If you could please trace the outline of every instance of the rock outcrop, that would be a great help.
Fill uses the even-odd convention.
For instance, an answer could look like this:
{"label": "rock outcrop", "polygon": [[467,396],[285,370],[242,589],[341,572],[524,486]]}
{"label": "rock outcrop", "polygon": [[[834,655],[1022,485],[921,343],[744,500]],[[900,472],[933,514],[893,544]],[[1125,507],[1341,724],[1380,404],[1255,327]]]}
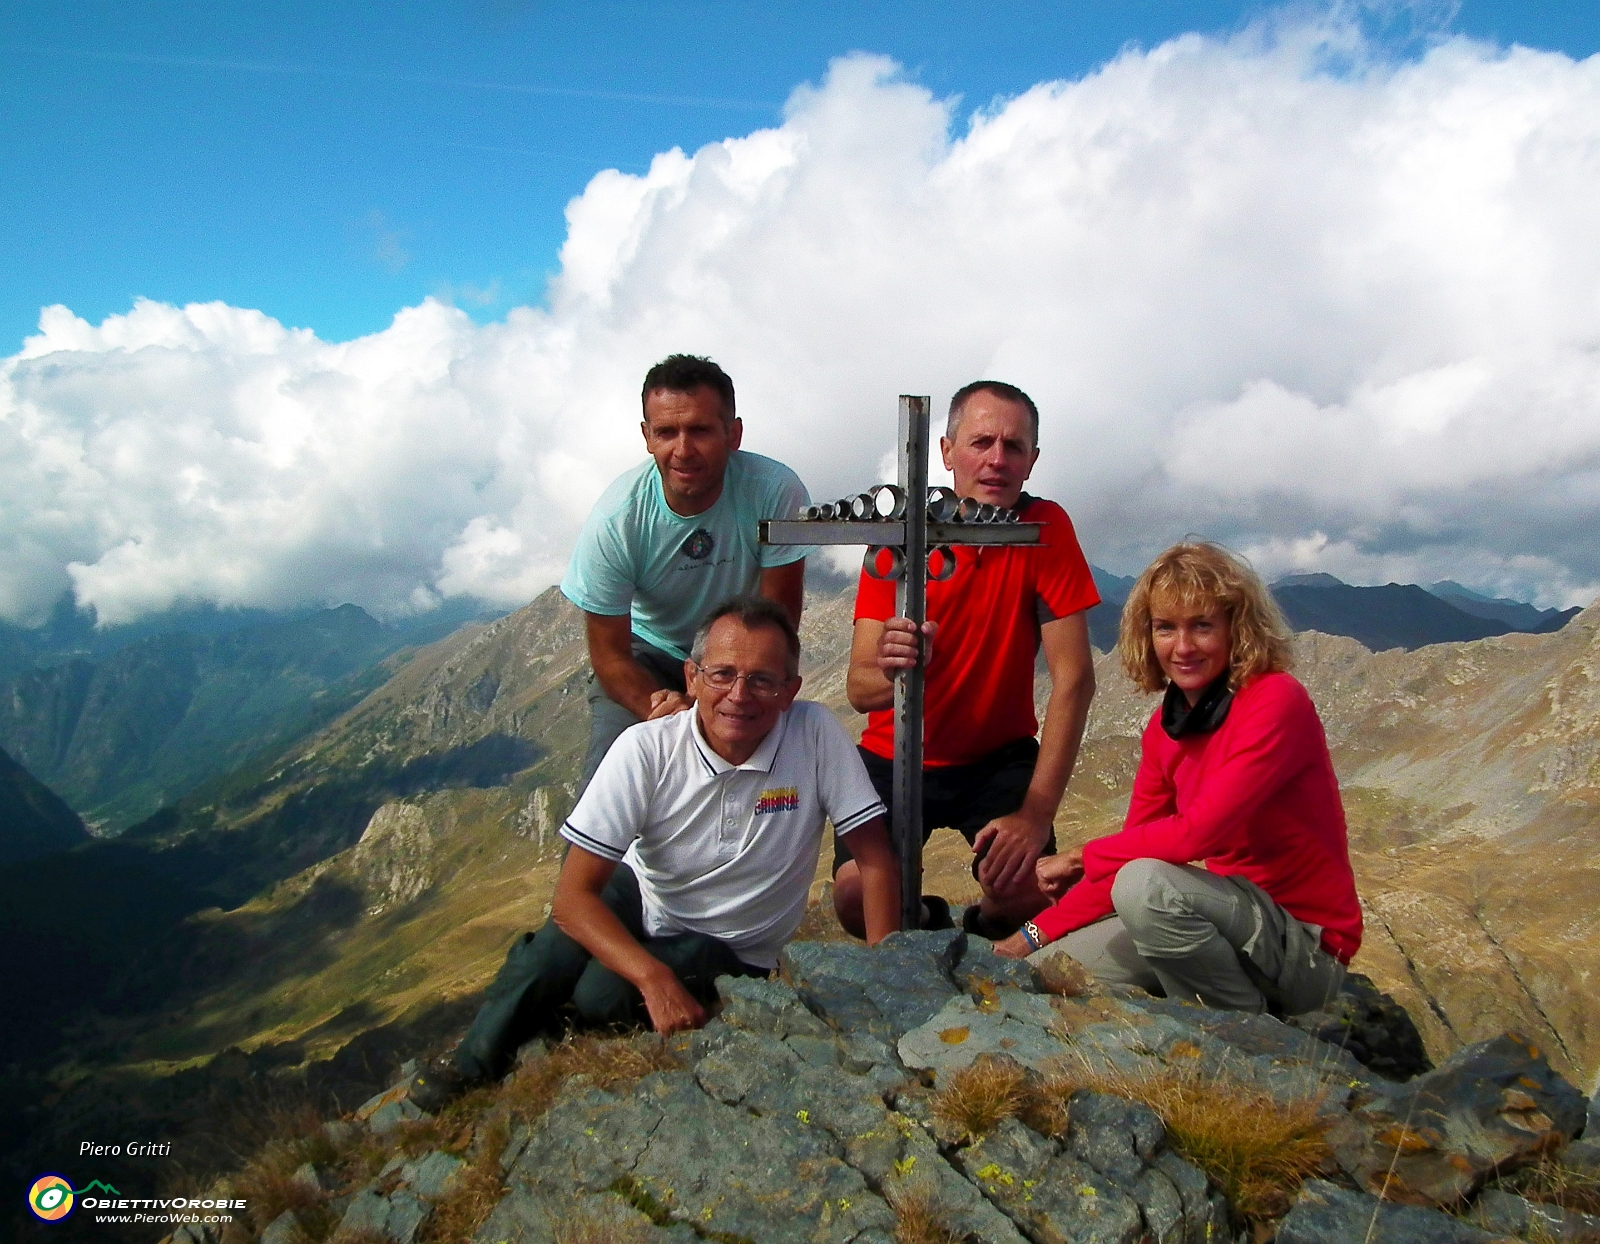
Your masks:
{"label": "rock outcrop", "polygon": [[[1347,1050],[1270,1017],[1219,1012],[1091,983],[1062,956],[1038,966],[997,958],[987,943],[948,931],[896,934],[872,951],[853,943],[796,943],[787,948],[776,980],[722,979],[720,1012],[704,1029],[669,1040],[657,1070],[608,1089],[581,1074],[568,1080],[530,1124],[479,1126],[478,1157],[495,1171],[493,1206],[470,1237],[479,1244],[562,1244],[576,1240],[885,1244],[907,1239],[988,1243],[1199,1244],[1273,1237],[1283,1244],[1384,1240],[1394,1244],[1477,1244],[1513,1238],[1583,1238],[1584,1218],[1495,1189],[1478,1195],[1486,1179],[1560,1150],[1583,1130],[1588,1103],[1527,1043],[1510,1035],[1464,1049],[1440,1066],[1404,1082],[1382,1077]],[[1301,1109],[1315,1146],[1310,1166],[1283,1176],[1275,1209],[1229,1201],[1230,1174],[1192,1142],[1192,1129],[1138,1099],[1141,1085],[1173,1081],[1219,1092],[1218,1112],[1245,1100]],[[462,1161],[438,1151],[393,1158],[370,1182],[325,1194],[339,1232],[414,1244],[464,1176]],[[949,1096],[977,1070],[994,1070],[1015,1095],[984,1122],[953,1122]],[[410,1126],[401,1083],[356,1114],[375,1135]],[[299,1219],[262,1226],[287,1238]],[[543,1047],[518,1074],[536,1074]],[[1056,1104],[1031,1113],[1027,1099]]]}

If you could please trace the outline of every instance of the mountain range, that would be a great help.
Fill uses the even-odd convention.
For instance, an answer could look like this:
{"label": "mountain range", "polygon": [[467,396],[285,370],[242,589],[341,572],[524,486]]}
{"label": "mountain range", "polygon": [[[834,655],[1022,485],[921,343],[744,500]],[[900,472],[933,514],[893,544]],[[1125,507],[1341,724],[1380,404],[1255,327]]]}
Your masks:
{"label": "mountain range", "polygon": [[[324,664],[301,657],[284,668],[321,670],[328,707],[291,737],[260,735],[236,766],[209,776],[117,837],[87,841],[56,813],[74,848],[0,865],[0,980],[12,1018],[0,1028],[0,1061],[17,1071],[0,1088],[0,1151],[17,1152],[36,1131],[112,1116],[134,1127],[180,1129],[187,1093],[209,1098],[234,1046],[279,1067],[329,1057],[376,1032],[444,1035],[496,969],[512,936],[543,921],[560,854],[555,832],[570,807],[587,729],[582,618],[554,589],[515,613],[385,657],[342,682],[333,676],[372,636],[372,622],[340,610],[286,624],[312,627]],[[1594,831],[1600,806],[1600,608],[1591,607],[1554,633],[1512,633],[1375,653],[1347,636],[1301,633],[1298,672],[1320,708],[1341,777],[1368,937],[1356,964],[1414,1014],[1436,1059],[1464,1043],[1514,1027],[1540,1041],[1555,1065],[1588,1087],[1600,1062],[1600,916],[1591,899],[1600,886]],[[1070,845],[1120,824],[1150,705],[1103,654],[1086,744],[1056,831]],[[807,598],[803,692],[860,728],[844,701],[853,595],[834,589]],[[973,896],[964,843],[943,833],[929,845],[928,886],[961,902]],[[250,652],[277,651],[260,637],[233,640]],[[246,676],[226,684],[247,700]]]}
{"label": "mountain range", "polygon": [[1529,604],[1504,597],[1487,597],[1449,579],[1429,585],[1428,592],[1471,615],[1506,623],[1513,630],[1540,633],[1558,629],[1579,610],[1539,609]]}
{"label": "mountain range", "polygon": [[[1325,573],[1287,575],[1271,584],[1271,591],[1293,629],[1351,637],[1374,652],[1397,648],[1412,650],[1436,643],[1468,641],[1511,632],[1544,633],[1557,630],[1580,611],[1576,606],[1565,610],[1543,609],[1507,598],[1489,598],[1448,580],[1426,589],[1416,585],[1392,583],[1380,586],[1353,586]],[[1089,612],[1091,640],[1098,649],[1109,652],[1115,644],[1121,609],[1136,580],[1091,567],[1103,603]]]}
{"label": "mountain range", "polygon": [[[403,647],[427,643],[487,614],[473,602],[452,602],[448,608],[398,624],[382,625],[354,606],[280,614],[206,607],[176,610],[129,625],[97,627],[92,610],[77,610],[65,596],[44,626],[31,630],[0,624],[0,747],[82,816],[91,834],[113,835],[264,753],[274,752],[339,715],[388,678],[379,663]],[[1325,574],[1290,576],[1273,587],[1295,629],[1351,636],[1373,650],[1475,639],[1515,630],[1539,632],[1558,628],[1576,611],[1539,610],[1520,602],[1484,597],[1448,580],[1427,591],[1413,585],[1354,587]],[[1091,639],[1104,652],[1114,646],[1120,609],[1134,580],[1093,568],[1105,602],[1090,612]],[[847,585],[818,575],[815,588],[826,595]]]}
{"label": "mountain range", "polygon": [[88,615],[61,608],[44,629],[0,633],[0,647],[33,658],[0,687],[0,747],[67,801],[100,835],[117,833],[205,782],[238,768],[253,752],[278,748],[333,718],[383,681],[377,663],[400,648],[455,630],[463,610],[403,626],[384,626],[354,605],[275,616],[259,611],[192,610],[165,618],[166,630],[151,632],[152,623],[98,630]]}
{"label": "mountain range", "polygon": [[[199,636],[219,636],[255,627],[295,623],[321,611],[310,606],[287,610],[219,607],[211,604],[181,605],[142,616],[134,622],[102,624],[93,606],[79,606],[71,592],[63,593],[43,623],[30,627],[0,620],[0,686],[29,669],[58,664],[70,658],[97,660],[144,640],[178,633]],[[387,624],[406,644],[423,644],[442,638],[467,623],[503,613],[472,597],[449,599],[427,612],[397,619]]]}
{"label": "mountain range", "polygon": [[[586,730],[585,661],[580,616],[551,591],[514,615],[387,658],[373,677],[383,683],[326,725],[179,800],[120,837],[0,870],[0,941],[14,971],[45,953],[107,983],[83,989],[97,1013],[119,1015],[111,1045],[90,1042],[98,1060],[192,1058],[232,1043],[292,1042],[325,1053],[361,1024],[478,984],[492,971],[507,937],[537,914],[555,857],[554,831],[569,806]],[[1554,634],[1518,634],[1374,654],[1346,636],[1301,635],[1301,675],[1321,707],[1342,779],[1369,910],[1371,971],[1437,1020],[1429,1037],[1443,1048],[1514,1011],[1519,1022],[1539,1020],[1572,1066],[1590,1074],[1600,1058],[1600,992],[1571,948],[1594,945],[1595,918],[1577,897],[1599,880],[1590,840],[1600,796],[1600,620],[1593,609]],[[1067,842],[1109,830],[1120,820],[1148,707],[1104,656],[1084,757],[1058,827]],[[851,600],[847,592],[813,599],[806,613],[806,690],[858,726],[843,701]],[[1434,935],[1447,926],[1500,969],[1450,983]],[[61,1015],[7,1038],[37,1053],[59,1044]],[[1506,867],[1521,854],[1539,860],[1539,868]]]}

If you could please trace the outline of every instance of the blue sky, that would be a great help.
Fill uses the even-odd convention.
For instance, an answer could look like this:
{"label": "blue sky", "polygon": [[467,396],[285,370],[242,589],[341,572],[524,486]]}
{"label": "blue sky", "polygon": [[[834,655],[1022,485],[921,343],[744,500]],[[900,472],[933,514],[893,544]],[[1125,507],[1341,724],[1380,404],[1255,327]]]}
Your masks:
{"label": "blue sky", "polygon": [[516,606],[559,580],[583,518],[608,481],[638,460],[638,377],[673,350],[711,354],[735,374],[749,448],[787,461],[819,496],[838,496],[884,476],[896,392],[945,396],[981,374],[1018,382],[1040,401],[1043,455],[1030,487],[1066,504],[1094,561],[1125,574],[1187,532],[1237,547],[1268,575],[1323,570],[1355,583],[1458,581],[1481,591],[1565,607],[1600,597],[1600,215],[1600,5],[1535,6],[1506,0],[1022,5],[557,5],[553,3],[69,5],[14,0],[0,9],[0,618],[33,625],[68,591],[113,622],[192,602],[269,608],[350,601],[391,617],[468,595]]}
{"label": "blue sky", "polygon": [[[1183,31],[1227,32],[1262,9],[1230,3],[834,4],[580,4],[471,0],[450,4],[72,4],[13,0],[0,11],[0,106],[5,120],[0,176],[0,345],[10,354],[36,326],[40,306],[61,302],[92,323],[127,310],[136,295],[174,304],[223,299],[339,341],[384,328],[398,310],[434,293],[484,321],[541,298],[565,232],[563,207],[603,167],[642,173],[656,152],[701,145],[779,122],[783,102],[797,83],[821,80],[831,58],[855,49],[889,54],[938,97],[960,95],[967,110],[1049,79],[1081,77],[1130,42],[1148,47]],[[1455,31],[1587,57],[1600,47],[1600,5],[1465,2],[1448,25]],[[1403,38],[1416,13],[1402,11],[1388,26]]]}

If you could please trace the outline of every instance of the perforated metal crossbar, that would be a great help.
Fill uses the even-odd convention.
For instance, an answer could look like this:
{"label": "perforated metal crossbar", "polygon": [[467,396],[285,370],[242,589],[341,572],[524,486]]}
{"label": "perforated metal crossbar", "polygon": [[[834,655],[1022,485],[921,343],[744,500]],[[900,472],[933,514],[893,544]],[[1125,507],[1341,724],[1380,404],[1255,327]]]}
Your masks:
{"label": "perforated metal crossbar", "polygon": [[[1043,525],[1018,522],[1016,512],[960,498],[949,488],[927,488],[930,398],[902,395],[899,400],[899,455],[897,484],[880,484],[857,496],[811,506],[792,519],[762,520],[759,525],[759,542],[770,545],[868,545],[864,567],[870,576],[896,580],[897,613],[920,626],[926,620],[926,586],[930,577],[940,581],[954,573],[954,545],[1039,545]],[[900,864],[902,928],[917,929],[921,915],[924,668],[920,664],[894,680],[894,743],[891,833]],[[939,555],[938,572],[930,572],[930,552]]]}

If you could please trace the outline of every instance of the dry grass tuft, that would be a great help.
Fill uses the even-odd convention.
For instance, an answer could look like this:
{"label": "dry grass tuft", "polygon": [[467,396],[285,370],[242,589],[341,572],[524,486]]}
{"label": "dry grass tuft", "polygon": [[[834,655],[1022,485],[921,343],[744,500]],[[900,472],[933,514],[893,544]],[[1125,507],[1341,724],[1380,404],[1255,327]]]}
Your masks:
{"label": "dry grass tuft", "polygon": [[895,1244],[963,1244],[964,1237],[948,1226],[938,1211],[932,1196],[925,1188],[910,1188],[900,1185],[886,1190],[886,1196],[896,1215],[896,1224],[893,1235]]}
{"label": "dry grass tuft", "polygon": [[463,1154],[472,1140],[477,1119],[495,1103],[498,1094],[495,1086],[486,1086],[465,1094],[446,1105],[437,1115],[400,1123],[392,1132],[391,1147],[409,1157],[415,1157],[435,1149],[458,1155]]}
{"label": "dry grass tuft", "polygon": [[654,1072],[680,1069],[682,1065],[659,1037],[606,1038],[585,1034],[569,1038],[521,1070],[499,1097],[518,1122],[530,1122],[541,1116],[554,1101],[568,1079],[584,1075],[594,1086],[609,1091],[632,1084]]}
{"label": "dry grass tuft", "polygon": [[554,1227],[554,1244],[646,1244],[655,1231],[635,1221],[622,1226],[581,1210]]}
{"label": "dry grass tuft", "polygon": [[1531,1201],[1536,1201],[1591,1215],[1600,1215],[1600,1173],[1570,1165],[1561,1150],[1540,1157],[1537,1163],[1494,1180],[1496,1186]]}
{"label": "dry grass tuft", "polygon": [[[434,1116],[402,1124],[383,1139],[359,1129],[348,1143],[338,1146],[326,1133],[316,1112],[308,1108],[275,1115],[271,1122],[271,1136],[233,1179],[236,1194],[248,1200],[250,1220],[258,1233],[286,1210],[294,1210],[311,1242],[329,1239],[337,1224],[327,1206],[328,1196],[293,1179],[294,1172],[307,1161],[337,1172],[345,1185],[363,1182],[397,1152],[411,1158],[434,1149],[470,1157],[451,1192],[440,1198],[425,1230],[426,1244],[466,1244],[486,1219],[503,1192],[499,1159],[507,1142],[511,1121],[533,1121],[549,1107],[567,1080],[580,1075],[608,1091],[632,1083],[650,1073],[682,1066],[658,1037],[606,1038],[587,1035],[570,1038],[527,1067],[507,1087],[489,1087],[461,1096]],[[334,1235],[335,1244],[364,1244],[346,1235]],[[615,1230],[607,1225],[595,1239],[615,1239]]]}
{"label": "dry grass tuft", "polygon": [[509,1139],[509,1123],[505,1112],[493,1113],[482,1125],[477,1140],[477,1151],[459,1175],[453,1187],[436,1202],[434,1212],[424,1228],[423,1244],[467,1244],[488,1217],[504,1192],[504,1179],[499,1160]]}
{"label": "dry grass tuft", "polygon": [[988,1133],[1003,1120],[1020,1115],[1027,1098],[1027,1071],[1012,1059],[984,1055],[951,1076],[949,1083],[932,1098],[931,1107],[935,1116],[975,1140]]}
{"label": "dry grass tuft", "polygon": [[[301,1224],[305,1238],[313,1243],[330,1238],[339,1221],[328,1205],[329,1195],[293,1179],[294,1172],[309,1162],[337,1175],[345,1185],[369,1179],[392,1153],[381,1141],[360,1129],[341,1144],[328,1135],[318,1114],[310,1108],[274,1113],[270,1124],[278,1129],[276,1137],[264,1143],[229,1181],[233,1194],[248,1201],[247,1215],[258,1233],[286,1210],[293,1210]],[[340,1236],[340,1244],[347,1244],[346,1237]]]}
{"label": "dry grass tuft", "polygon": [[983,1055],[951,1077],[948,1085],[934,1096],[931,1104],[934,1115],[973,1141],[988,1133],[1003,1120],[1014,1116],[1039,1133],[1056,1138],[1065,1135],[1068,1124],[1068,1099],[1080,1083],[1060,1075],[1040,1079],[1008,1056]]}
{"label": "dry grass tuft", "polygon": [[239,1082],[237,1096],[229,1096],[226,1107],[210,1102],[187,1135],[183,1148],[191,1154],[195,1165],[186,1176],[201,1189],[208,1187],[218,1176],[241,1167],[274,1140],[286,1137],[304,1138],[318,1130],[326,1113],[321,1102],[298,1080],[253,1076]]}
{"label": "dry grass tuft", "polygon": [[306,1162],[330,1162],[338,1158],[337,1150],[324,1134],[319,1131],[312,1134],[275,1140],[267,1143],[232,1180],[236,1194],[246,1200],[250,1219],[258,1232],[287,1210],[294,1210],[313,1238],[324,1237],[332,1226],[331,1217],[324,1205],[325,1197],[319,1190],[293,1180],[293,1173]]}
{"label": "dry grass tuft", "polygon": [[1029,1077],[1026,1099],[1019,1117],[1031,1129],[1043,1135],[1055,1138],[1065,1138],[1070,1122],[1069,1098],[1083,1086],[1076,1078],[1057,1073],[1042,1077]]}
{"label": "dry grass tuft", "polygon": [[1164,1121],[1170,1146],[1203,1171],[1222,1191],[1234,1212],[1253,1225],[1285,1214],[1302,1182],[1333,1158],[1324,1136],[1329,1122],[1317,1114],[1320,1101],[1316,1096],[1286,1103],[1251,1085],[1224,1076],[1204,1076],[1193,1070],[1168,1069],[1153,1074],[1082,1077],[1080,1087],[1144,1103]]}

